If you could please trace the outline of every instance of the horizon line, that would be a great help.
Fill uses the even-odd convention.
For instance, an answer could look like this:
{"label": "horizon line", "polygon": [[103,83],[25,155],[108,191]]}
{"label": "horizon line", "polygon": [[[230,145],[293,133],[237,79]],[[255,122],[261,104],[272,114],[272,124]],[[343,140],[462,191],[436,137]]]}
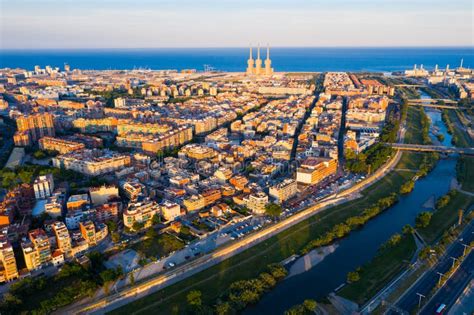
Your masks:
{"label": "horizon line", "polygon": [[[52,47],[30,48],[6,48],[0,47],[0,51],[34,51],[45,50],[43,51],[52,50],[146,50],[169,49],[230,49],[241,48],[258,47],[254,45],[250,46],[210,46],[206,47],[196,46],[183,46],[143,47]],[[369,49],[392,48],[433,48],[470,48],[474,49],[474,44],[472,45],[412,45],[374,46],[370,45],[364,46],[314,46],[270,46],[270,48],[319,48],[323,49],[330,48],[346,49],[351,48]]]}

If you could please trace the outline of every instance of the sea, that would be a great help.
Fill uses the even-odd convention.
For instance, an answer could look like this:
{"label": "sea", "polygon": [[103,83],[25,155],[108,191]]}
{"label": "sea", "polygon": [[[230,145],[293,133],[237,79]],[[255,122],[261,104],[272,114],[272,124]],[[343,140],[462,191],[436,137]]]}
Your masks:
{"label": "sea", "polygon": [[[115,69],[121,70],[142,69],[162,70],[167,69],[195,69],[202,72],[205,68],[220,71],[238,72],[245,71],[249,52],[249,48],[161,48],[157,49],[86,49],[0,50],[0,68],[21,68],[31,70],[37,65],[43,67],[47,65],[63,68],[64,64],[69,64],[72,69],[96,69],[100,70]],[[270,50],[272,65],[275,71],[292,72],[347,71],[393,72],[412,68],[416,63],[419,67],[422,63],[426,69],[432,69],[437,65],[441,68],[445,68],[448,63],[451,68],[459,66],[463,58],[463,67],[474,67],[474,46],[469,47],[426,47],[408,48],[404,47],[390,48],[314,48],[275,47]],[[266,49],[261,50],[262,59],[266,58]],[[257,52],[254,48],[254,59]]]}

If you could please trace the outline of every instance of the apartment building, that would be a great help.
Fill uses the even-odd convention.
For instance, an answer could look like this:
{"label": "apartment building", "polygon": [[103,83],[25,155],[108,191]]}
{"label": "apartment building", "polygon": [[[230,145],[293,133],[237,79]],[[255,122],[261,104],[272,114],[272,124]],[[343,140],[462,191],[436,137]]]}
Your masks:
{"label": "apartment building", "polygon": [[92,204],[95,206],[104,204],[110,201],[110,200],[119,196],[119,192],[118,187],[112,185],[108,186],[106,185],[102,185],[104,186],[96,187],[90,187],[89,192],[91,199]]}
{"label": "apartment building", "polygon": [[75,152],[58,156],[53,159],[53,166],[66,169],[73,170],[80,173],[91,176],[96,176],[120,170],[130,165],[131,164],[131,160],[130,156],[117,153],[107,150],[85,150],[81,152]]}
{"label": "apartment building", "polygon": [[181,215],[181,208],[179,204],[166,200],[160,204],[160,209],[163,216],[166,221],[172,221],[174,220]]}
{"label": "apartment building", "polygon": [[56,237],[56,241],[57,247],[63,253],[65,257],[70,257],[72,252],[72,244],[70,235],[68,230],[66,226],[63,222],[57,221],[51,225],[52,229],[53,230]]}
{"label": "apartment building", "polygon": [[0,282],[8,282],[19,277],[16,261],[13,250],[13,248],[6,235],[1,235],[0,238]]}
{"label": "apartment building", "polygon": [[86,146],[82,143],[51,137],[44,137],[39,140],[39,145],[40,149],[46,150],[55,151],[61,154],[65,154],[70,152],[83,150]]}
{"label": "apartment building", "polygon": [[79,226],[81,234],[86,241],[89,245],[90,246],[94,246],[96,245],[107,236],[108,232],[107,226],[104,224],[100,223],[96,225],[92,222],[92,221],[88,220],[87,221],[79,223]]}
{"label": "apartment building", "polygon": [[45,206],[45,212],[49,215],[54,218],[56,218],[62,215],[62,211],[65,203],[65,198],[66,198],[65,194],[61,191],[55,191],[52,196],[48,198],[46,203]]}
{"label": "apartment building", "polygon": [[245,206],[249,209],[255,214],[259,215],[265,213],[265,207],[268,203],[268,196],[263,192],[256,192],[258,193],[253,193],[244,198],[244,202]]}
{"label": "apartment building", "polygon": [[150,226],[152,218],[155,214],[159,214],[160,210],[159,205],[155,202],[150,200],[146,200],[142,202],[130,203],[127,209],[123,213],[123,219],[124,225],[128,228],[132,228],[134,223],[137,222],[142,223],[146,226]]}
{"label": "apartment building", "polygon": [[297,170],[297,182],[311,185],[316,184],[320,182],[327,177],[336,173],[338,164],[336,159],[315,157],[310,157],[305,160]]}
{"label": "apartment building", "polygon": [[46,175],[38,176],[35,180],[33,184],[33,187],[36,199],[46,199],[51,196],[54,190],[54,180],[52,174],[48,174]]}
{"label": "apartment building", "polygon": [[187,211],[190,212],[196,211],[204,208],[206,205],[204,197],[201,195],[193,195],[189,197],[185,199],[184,198],[183,204]]}
{"label": "apartment building", "polygon": [[269,195],[276,199],[277,203],[282,203],[287,200],[293,197],[297,194],[298,190],[297,189],[297,182],[293,179],[288,178],[274,186],[270,187],[269,191]]}
{"label": "apartment building", "polygon": [[136,201],[139,196],[144,192],[144,188],[145,188],[142,184],[135,182],[125,182],[122,186],[122,190],[124,194],[128,199],[132,201]]}
{"label": "apartment building", "polygon": [[17,126],[17,131],[14,137],[15,145],[20,146],[29,145],[43,137],[47,136],[51,136],[51,137],[55,135],[54,122],[54,118],[52,114],[48,113],[40,113],[36,114],[32,114],[25,116],[18,117],[16,120]]}
{"label": "apartment building", "polygon": [[219,200],[222,196],[220,189],[209,189],[202,192],[202,196],[204,200],[204,205],[207,206],[212,204]]}
{"label": "apartment building", "polygon": [[44,230],[40,229],[36,229],[29,232],[28,235],[29,239],[25,240],[21,245],[24,258],[26,266],[28,270],[35,270],[39,268],[43,265],[48,263],[52,260],[51,251],[51,247],[49,239]]}
{"label": "apartment building", "polygon": [[85,206],[89,205],[89,196],[86,194],[79,194],[75,195],[71,195],[68,200],[66,204],[67,210],[69,211],[82,210],[86,207]]}

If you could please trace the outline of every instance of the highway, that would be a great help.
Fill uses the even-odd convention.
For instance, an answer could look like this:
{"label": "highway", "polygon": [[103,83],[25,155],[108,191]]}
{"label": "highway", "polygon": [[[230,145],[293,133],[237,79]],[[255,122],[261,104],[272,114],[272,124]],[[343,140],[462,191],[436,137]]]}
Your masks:
{"label": "highway", "polygon": [[[400,299],[395,303],[396,307],[405,311],[410,312],[417,308],[420,298],[418,294],[420,294],[427,297],[439,281],[440,276],[437,272],[444,274],[451,268],[453,261],[451,257],[457,258],[463,255],[464,247],[462,243],[468,244],[474,240],[474,225],[472,220],[458,238],[455,243],[448,248],[445,254],[434,267],[429,270],[410,287]],[[394,310],[389,312],[389,314],[395,314]],[[469,257],[469,261],[471,261],[472,252]],[[422,300],[422,304],[427,302]]]}
{"label": "highway", "polygon": [[446,283],[420,312],[421,315],[429,315],[434,314],[439,305],[443,304],[447,305],[446,310],[448,310],[453,306],[457,299],[462,293],[473,277],[474,269],[474,254],[471,250],[471,252],[452,276]]}

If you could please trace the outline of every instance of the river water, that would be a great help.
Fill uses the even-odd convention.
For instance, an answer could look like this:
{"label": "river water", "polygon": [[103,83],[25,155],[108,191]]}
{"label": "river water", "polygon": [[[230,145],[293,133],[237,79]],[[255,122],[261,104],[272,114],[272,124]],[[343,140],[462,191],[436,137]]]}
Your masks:
{"label": "river water", "polygon": [[[415,219],[419,212],[426,211],[422,205],[433,197],[437,198],[449,192],[451,181],[455,176],[456,159],[450,158],[448,159],[441,159],[430,173],[416,182],[414,189],[409,195],[401,197],[398,203],[367,223],[362,229],[352,232],[349,236],[338,242],[336,250],[327,256],[318,264],[307,271],[286,279],[270,292],[264,296],[258,304],[247,309],[243,314],[282,314],[293,305],[301,303],[306,299],[322,299],[346,281],[347,273],[368,262],[375,256],[379,247],[395,233],[400,232],[403,226],[407,224],[414,225]],[[429,109],[425,111],[436,128],[438,133],[442,133],[445,138],[442,145],[451,145],[451,138],[443,122],[439,111]],[[427,94],[421,93],[423,98],[429,98]]]}

